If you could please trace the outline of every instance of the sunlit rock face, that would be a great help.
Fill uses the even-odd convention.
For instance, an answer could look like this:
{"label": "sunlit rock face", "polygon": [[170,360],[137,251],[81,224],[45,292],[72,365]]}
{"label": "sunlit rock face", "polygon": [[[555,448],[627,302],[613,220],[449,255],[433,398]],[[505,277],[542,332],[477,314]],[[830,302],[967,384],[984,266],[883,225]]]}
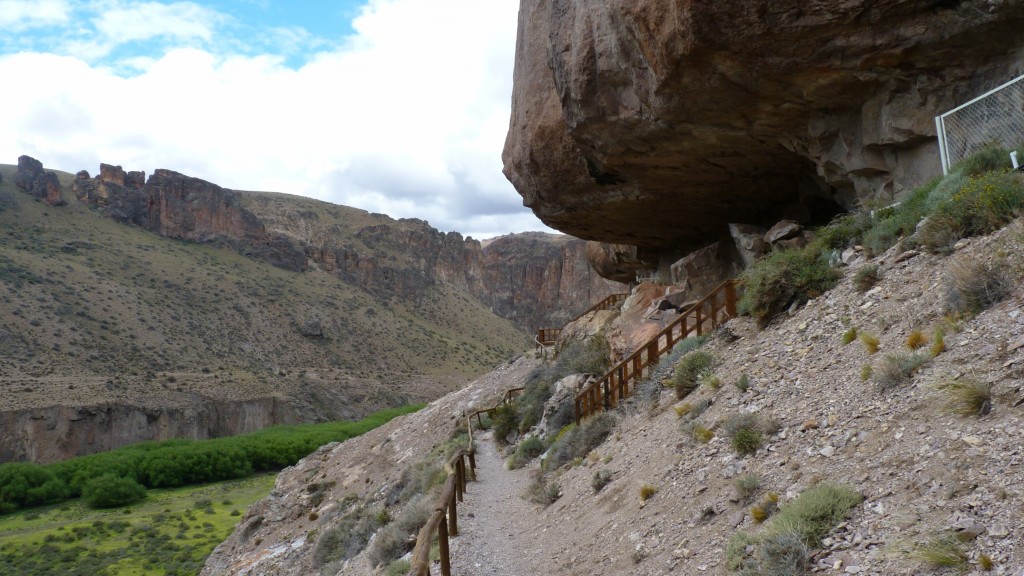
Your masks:
{"label": "sunlit rock face", "polygon": [[783,218],[817,223],[864,200],[885,200],[940,173],[933,117],[1021,73],[1024,41],[1024,2],[1003,0],[951,1],[884,0],[873,2],[837,0],[700,2],[685,0],[521,0],[512,115],[503,156],[506,174],[529,206],[546,224],[580,238],[639,247],[647,252],[693,250],[728,236],[728,223],[770,226]]}

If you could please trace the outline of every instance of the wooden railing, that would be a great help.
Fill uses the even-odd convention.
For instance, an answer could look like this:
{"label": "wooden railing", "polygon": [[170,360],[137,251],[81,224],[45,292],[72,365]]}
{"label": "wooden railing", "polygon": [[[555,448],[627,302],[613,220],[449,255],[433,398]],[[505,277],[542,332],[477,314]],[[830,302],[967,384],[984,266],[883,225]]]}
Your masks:
{"label": "wooden railing", "polygon": [[460,450],[453,455],[445,467],[447,477],[442,491],[433,512],[424,527],[420,530],[412,556],[409,576],[430,576],[430,550],[435,532],[438,536],[440,563],[442,576],[451,576],[449,538],[458,535],[457,510],[457,503],[463,501],[467,480],[467,460],[469,464],[469,473],[475,481],[475,451],[470,420],[467,417],[467,428],[469,435],[468,447]]}
{"label": "wooden railing", "polygon": [[654,365],[662,355],[671,350],[675,344],[693,332],[701,336],[705,331],[705,326],[709,324],[712,329],[725,320],[736,316],[736,281],[730,280],[721,284],[702,299],[682,312],[679,317],[631,355],[620,362],[601,378],[589,384],[575,396],[575,414],[577,424],[583,419],[602,410],[614,408],[624,398],[634,393],[636,385],[643,376],[644,370]]}
{"label": "wooden railing", "polygon": [[[610,295],[574,318],[570,323],[573,322],[594,311],[610,309],[622,303],[629,295],[624,293]],[[536,338],[538,345],[545,346],[555,344],[563,328],[542,328],[538,330]]]}
{"label": "wooden railing", "polygon": [[468,473],[475,482],[475,448],[473,440],[472,419],[477,418],[478,425],[482,424],[482,414],[492,415],[501,406],[511,403],[516,394],[522,392],[523,387],[509,389],[493,407],[479,410],[467,417],[466,422],[469,437],[468,446],[454,454],[445,467],[447,476],[442,493],[428,521],[420,531],[413,551],[410,570],[407,576],[430,576],[430,550],[435,532],[438,536],[441,576],[451,576],[449,538],[458,535],[457,504],[462,501],[466,490],[468,461]]}

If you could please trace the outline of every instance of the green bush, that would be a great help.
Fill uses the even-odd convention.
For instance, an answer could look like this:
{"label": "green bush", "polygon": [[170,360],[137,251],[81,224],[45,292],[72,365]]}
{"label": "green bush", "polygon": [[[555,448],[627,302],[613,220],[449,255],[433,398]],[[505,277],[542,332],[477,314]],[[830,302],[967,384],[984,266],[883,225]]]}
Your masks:
{"label": "green bush", "polygon": [[92,508],[112,508],[127,505],[141,500],[146,497],[146,489],[132,478],[119,477],[111,473],[92,479],[85,484],[82,494],[82,498],[86,505]]}
{"label": "green bush", "polygon": [[808,551],[818,548],[822,539],[845,518],[849,511],[863,500],[862,496],[852,489],[831,484],[821,484],[807,490],[791,502],[783,506],[759,534],[739,533],[732,538],[727,548],[726,555],[728,568],[745,576],[797,576],[805,573],[808,561]]}
{"label": "green bush", "polygon": [[323,566],[329,563],[341,560],[347,560],[353,557],[363,550],[371,538],[380,526],[378,521],[377,514],[370,507],[360,504],[336,521],[317,539],[316,546],[314,550],[314,563],[318,566]]}
{"label": "green bush", "polygon": [[602,412],[586,419],[578,426],[570,426],[556,438],[543,465],[543,470],[554,470],[575,459],[584,457],[603,442],[612,432],[616,424],[616,418],[608,413]]}
{"label": "green bush", "polygon": [[395,520],[378,531],[368,554],[369,562],[374,566],[388,563],[401,557],[412,549],[416,536],[429,519],[434,510],[433,500],[435,496],[428,494],[421,494],[415,499],[409,502]]}
{"label": "green bush", "polygon": [[820,244],[814,243],[802,249],[778,250],[761,259],[745,271],[742,276],[747,286],[738,304],[739,312],[752,316],[762,327],[776,315],[784,310],[794,301],[804,301],[818,296],[835,286],[841,276],[840,272],[832,267],[824,256]]}
{"label": "green bush", "polygon": [[507,465],[511,469],[516,469],[520,468],[544,452],[545,448],[543,441],[539,438],[535,436],[531,436],[521,441],[518,445],[515,452],[509,460]]}
{"label": "green bush", "polygon": [[145,487],[175,487],[244,477],[255,471],[277,470],[295,463],[324,444],[357,436],[382,424],[395,417],[420,409],[421,405],[382,410],[358,422],[334,422],[274,427],[248,434],[200,441],[180,440],[140,443],[105,452],[74,458],[51,464],[10,463],[0,464],[0,512],[82,496],[85,487],[91,480],[108,474],[131,480]]}
{"label": "green bush", "polygon": [[960,238],[990,233],[1001,228],[1020,215],[1024,206],[1024,176],[1016,172],[999,171],[985,173],[968,178],[960,188],[948,198],[938,203],[918,234],[921,243],[932,249],[945,249]]}
{"label": "green bush", "polygon": [[705,351],[695,350],[685,354],[676,366],[673,379],[673,383],[677,398],[683,399],[697,388],[703,378],[710,375],[715,365],[715,359],[713,355]]}

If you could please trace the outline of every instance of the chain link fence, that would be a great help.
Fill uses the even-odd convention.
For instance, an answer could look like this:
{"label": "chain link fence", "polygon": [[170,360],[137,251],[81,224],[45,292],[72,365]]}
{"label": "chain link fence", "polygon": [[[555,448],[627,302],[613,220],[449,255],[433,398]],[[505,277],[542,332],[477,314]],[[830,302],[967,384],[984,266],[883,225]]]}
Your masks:
{"label": "chain link fence", "polygon": [[937,117],[936,122],[941,157],[944,175],[954,165],[987,145],[995,143],[1010,150],[1024,143],[1024,76],[1021,76]]}

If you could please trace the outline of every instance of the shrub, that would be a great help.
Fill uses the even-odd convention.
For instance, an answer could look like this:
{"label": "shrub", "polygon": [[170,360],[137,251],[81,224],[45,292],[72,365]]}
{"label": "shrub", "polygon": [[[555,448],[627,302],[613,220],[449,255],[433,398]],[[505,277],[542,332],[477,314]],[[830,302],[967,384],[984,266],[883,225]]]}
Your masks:
{"label": "shrub", "polygon": [[658,488],[654,486],[645,483],[641,486],[640,493],[640,497],[641,501],[646,501],[656,494],[658,492]]}
{"label": "shrub", "polygon": [[412,549],[412,544],[421,528],[426,524],[434,510],[433,501],[433,496],[429,494],[421,494],[405,505],[396,519],[379,530],[373,539],[373,543],[367,556],[373,566],[387,563],[399,558]]}
{"label": "shrub", "polygon": [[916,350],[922,347],[928,343],[928,337],[923,334],[920,330],[913,330],[908,337],[906,343],[907,347],[911,350]]}
{"label": "shrub", "polygon": [[856,289],[860,292],[865,292],[877,284],[880,278],[878,265],[873,264],[863,266],[854,273],[853,283]]}
{"label": "shrub", "polygon": [[333,522],[330,528],[325,531],[317,540],[314,552],[314,563],[318,566],[323,566],[334,561],[347,560],[353,557],[363,550],[371,537],[379,527],[375,512],[365,505],[359,505],[338,520]]}
{"label": "shrub", "polygon": [[864,232],[872,226],[871,214],[862,211],[849,214],[845,214],[838,216],[826,226],[817,229],[817,241],[824,248],[834,250],[841,250],[859,243],[863,236]]}
{"label": "shrub", "polygon": [[543,441],[539,438],[535,436],[530,436],[519,443],[514,454],[509,458],[508,465],[509,469],[516,469],[520,468],[544,452],[545,448]]}
{"label": "shrub", "polygon": [[1004,171],[1012,165],[1009,159],[1009,151],[998,144],[989,144],[956,165],[953,169],[958,169],[968,176],[977,176],[988,172],[997,171]]}
{"label": "shrub", "polygon": [[112,473],[92,479],[85,484],[82,494],[83,501],[91,508],[110,508],[122,506],[142,500],[146,495],[146,489],[133,479],[117,476]]}
{"label": "shrub", "polygon": [[687,426],[689,432],[695,440],[703,444],[707,444],[714,437],[715,433],[713,429],[706,427],[700,423],[692,420]]}
{"label": "shrub", "polygon": [[875,379],[880,389],[885,390],[899,386],[907,383],[919,368],[931,358],[928,354],[902,351],[885,355],[874,375]]}
{"label": "shrub", "polygon": [[715,363],[715,359],[710,353],[699,350],[694,350],[684,355],[676,366],[673,381],[677,398],[684,398],[696,389],[703,378],[710,375]]}
{"label": "shrub", "polygon": [[864,344],[866,350],[869,355],[873,355],[878,351],[879,343],[880,343],[878,338],[870,334],[861,332],[859,336],[860,341]]}
{"label": "shrub", "polygon": [[726,436],[730,438],[731,444],[738,454],[743,455],[754,454],[761,446],[764,430],[762,422],[755,414],[747,413],[738,413],[727,418],[722,424],[722,428]]}
{"label": "shrub", "polygon": [[519,430],[519,417],[514,405],[510,404],[505,404],[497,407],[493,413],[492,421],[493,423],[493,437],[501,443],[504,443],[507,436],[511,433]]}
{"label": "shrub", "polygon": [[751,384],[749,375],[744,372],[736,382],[735,385],[741,392],[746,392],[750,388]]}
{"label": "shrub", "polygon": [[1021,213],[1024,202],[1024,180],[1019,173],[1000,170],[970,176],[957,191],[947,198],[937,203],[932,214],[922,226],[918,235],[922,244],[932,249],[945,249],[959,238],[990,233],[1003,227]]}
{"label": "shrub", "polygon": [[595,494],[599,492],[612,481],[613,477],[612,471],[607,469],[601,469],[594,472],[591,481],[591,487]]}
{"label": "shrub", "polygon": [[550,448],[548,456],[541,467],[545,470],[553,470],[576,458],[584,457],[603,442],[615,427],[616,421],[614,416],[603,412],[586,419],[578,426],[571,426],[558,436]]}
{"label": "shrub", "polygon": [[947,406],[950,411],[963,416],[983,416],[991,412],[992,406],[992,391],[991,384],[971,379],[957,379],[940,385],[939,389],[947,395]]}
{"label": "shrub", "polygon": [[389,565],[387,571],[387,576],[405,576],[409,571],[411,567],[410,561],[405,560],[396,560]]}
{"label": "shrub", "polygon": [[843,333],[841,341],[843,346],[847,345],[853,341],[857,339],[858,332],[856,327],[851,327]]}
{"label": "shrub", "polygon": [[746,283],[746,289],[738,304],[739,312],[750,315],[762,326],[795,301],[804,301],[816,297],[835,286],[842,273],[831,267],[827,259],[823,257],[820,244],[813,244],[805,248],[797,250],[782,250],[776,251],[761,259],[745,271],[742,276]]}
{"label": "shrub", "polygon": [[701,384],[709,387],[713,390],[719,390],[723,384],[721,379],[719,377],[712,375],[708,375],[701,379]]}
{"label": "shrub", "polygon": [[998,302],[1008,295],[1012,284],[998,266],[990,265],[981,260],[959,259],[951,264],[945,279],[946,289],[946,306],[948,311],[976,314]]}
{"label": "shrub", "polygon": [[524,497],[529,501],[543,506],[547,506],[557,500],[561,495],[560,487],[557,483],[548,481],[542,474],[538,474],[534,480],[528,487]]}
{"label": "shrub", "polygon": [[737,477],[734,483],[737,494],[741,501],[749,501],[760,487],[761,481],[759,476],[753,473],[749,473]]}
{"label": "shrub", "polygon": [[689,402],[686,402],[682,404],[675,406],[673,409],[677,416],[677,417],[682,418],[688,415],[692,412],[694,408],[693,404]]}
{"label": "shrub", "polygon": [[776,512],[778,508],[778,494],[773,492],[768,494],[766,498],[762,503],[751,508],[751,518],[757,523],[763,523],[765,520]]}

